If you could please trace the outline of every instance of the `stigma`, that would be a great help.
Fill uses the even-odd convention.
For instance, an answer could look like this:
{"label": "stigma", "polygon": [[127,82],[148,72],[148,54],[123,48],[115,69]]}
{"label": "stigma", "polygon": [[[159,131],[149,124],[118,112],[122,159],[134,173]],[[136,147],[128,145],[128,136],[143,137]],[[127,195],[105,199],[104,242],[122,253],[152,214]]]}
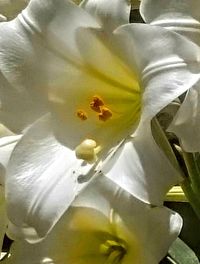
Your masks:
{"label": "stigma", "polygon": [[100,150],[100,147],[98,146],[97,145],[96,141],[95,141],[91,139],[85,139],[81,144],[76,147],[75,152],[76,156],[78,159],[82,159],[88,162],[89,163],[95,162],[97,159],[97,154]]}

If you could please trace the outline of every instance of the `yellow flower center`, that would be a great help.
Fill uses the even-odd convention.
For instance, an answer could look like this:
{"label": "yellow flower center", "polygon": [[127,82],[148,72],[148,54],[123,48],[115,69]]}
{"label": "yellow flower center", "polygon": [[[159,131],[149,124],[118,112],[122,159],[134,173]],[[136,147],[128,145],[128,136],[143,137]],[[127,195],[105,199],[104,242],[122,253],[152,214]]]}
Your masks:
{"label": "yellow flower center", "polygon": [[[109,120],[112,116],[112,112],[103,102],[100,98],[99,96],[93,96],[93,98],[89,105],[90,105],[91,110],[97,113],[96,115],[97,119],[101,121],[105,121]],[[83,121],[87,120],[88,119],[88,115],[86,111],[82,109],[78,109],[76,113],[78,118]]]}
{"label": "yellow flower center", "polygon": [[[57,127],[62,126],[62,134],[59,130],[58,135],[64,137],[60,140],[69,147],[76,150],[76,154],[77,158],[87,161],[95,161],[98,153],[106,147],[111,147],[115,145],[128,135],[133,133],[137,126],[140,118],[141,106],[141,96],[142,92],[136,72],[131,69],[114,53],[100,40],[90,46],[90,53],[94,49],[95,55],[93,58],[95,64],[85,62],[83,64],[71,65],[62,76],[58,77],[55,83],[51,83],[51,88],[49,94],[49,98],[55,118],[58,122]],[[96,144],[88,144],[88,140],[92,140]]]}
{"label": "yellow flower center", "polygon": [[108,217],[98,210],[88,207],[76,207],[70,208],[62,223],[57,229],[55,242],[60,242],[52,245],[52,249],[53,259],[57,260],[56,263],[72,263],[93,264],[97,263],[102,264],[118,264],[143,263],[142,250],[140,242],[133,231],[131,231],[123,220],[111,209],[112,213]]}

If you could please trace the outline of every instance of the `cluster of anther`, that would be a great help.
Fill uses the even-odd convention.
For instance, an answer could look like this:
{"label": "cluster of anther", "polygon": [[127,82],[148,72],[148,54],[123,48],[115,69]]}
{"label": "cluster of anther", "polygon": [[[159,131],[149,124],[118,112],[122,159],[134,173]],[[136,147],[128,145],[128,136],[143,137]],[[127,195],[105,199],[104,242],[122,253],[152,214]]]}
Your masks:
{"label": "cluster of anther", "polygon": [[[101,121],[106,121],[112,117],[112,111],[107,107],[106,106],[103,101],[99,96],[93,96],[91,103],[90,101],[90,106],[91,110],[92,110],[98,113],[98,119]],[[88,119],[88,117],[87,113],[83,110],[78,110],[77,113],[77,117],[84,121]]]}
{"label": "cluster of anther", "polygon": [[121,264],[124,256],[127,252],[125,245],[120,241],[114,240],[106,240],[105,243],[101,244],[100,249],[100,253],[106,256],[107,258],[106,264]]}

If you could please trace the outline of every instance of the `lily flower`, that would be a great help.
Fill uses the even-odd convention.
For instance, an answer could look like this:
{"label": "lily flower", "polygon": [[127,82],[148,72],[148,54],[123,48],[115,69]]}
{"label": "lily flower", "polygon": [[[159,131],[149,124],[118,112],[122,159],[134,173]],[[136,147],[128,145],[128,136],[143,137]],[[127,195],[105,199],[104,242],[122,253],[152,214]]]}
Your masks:
{"label": "lily flower", "polygon": [[41,242],[34,244],[30,244],[23,240],[14,242],[11,249],[11,256],[4,263],[27,264],[48,263],[57,264],[64,263],[91,264],[95,263],[99,264],[103,263],[110,264],[128,264],[132,263],[141,264],[157,264],[166,254],[169,246],[177,236],[182,225],[182,219],[178,214],[164,207],[152,207],[138,200],[122,189],[104,176],[96,178],[79,196],[53,229],[51,233]]}
{"label": "lily flower", "polygon": [[[174,31],[186,37],[195,43],[200,46],[199,32],[200,28],[200,16],[198,11],[200,7],[199,1],[193,0],[192,1],[186,0],[180,1],[182,2],[172,0],[167,2],[163,0],[159,1],[155,0],[143,0],[141,4],[141,8],[140,10],[144,20],[152,25],[161,26]],[[184,150],[188,152],[200,152],[200,107],[199,103],[200,91],[200,84],[199,82],[188,90],[185,98],[168,130],[175,133],[178,137]]]}
{"label": "lily flower", "polygon": [[[8,205],[8,216],[11,222],[19,227],[29,226],[35,229],[39,237],[45,236],[68,208],[78,194],[88,183],[92,177],[100,171],[107,177],[134,196],[147,203],[161,205],[169,188],[180,180],[180,171],[174,167],[155,142],[151,133],[151,119],[175,98],[193,86],[199,79],[199,73],[194,66],[198,63],[199,47],[180,35],[160,27],[141,24],[121,24],[128,20],[130,5],[126,0],[100,1],[87,1],[79,7],[68,1],[52,0],[32,0],[26,9],[13,21],[0,24],[0,33],[5,36],[0,41],[0,65],[5,85],[9,83],[10,89],[3,89],[5,107],[1,117],[6,117],[11,107],[10,123],[17,128],[22,119],[26,125],[42,113],[41,109],[51,112],[35,122],[25,133],[13,152],[8,168],[8,175],[6,179],[6,194]],[[8,96],[7,92],[15,91],[22,105],[19,111],[13,111],[16,107],[13,97]],[[19,113],[23,113],[21,119],[17,118]],[[22,97],[27,102],[25,106]]]}

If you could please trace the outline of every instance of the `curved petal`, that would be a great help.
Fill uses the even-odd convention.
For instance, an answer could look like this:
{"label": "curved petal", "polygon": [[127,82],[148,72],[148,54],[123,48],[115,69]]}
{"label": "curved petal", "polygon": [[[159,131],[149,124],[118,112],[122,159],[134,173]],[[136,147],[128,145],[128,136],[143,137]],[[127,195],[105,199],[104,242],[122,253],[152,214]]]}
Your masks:
{"label": "curved petal", "polygon": [[76,61],[80,57],[79,53],[77,49],[76,38],[76,31],[81,27],[91,27],[100,28],[100,26],[96,20],[87,12],[81,8],[70,1],[49,0],[45,2],[41,0],[34,0],[36,1],[31,1],[27,8],[23,11],[19,18],[22,23],[30,30],[33,30],[35,34],[39,34],[45,41],[48,49],[55,52],[58,56],[69,59],[72,57]]}
{"label": "curved petal", "polygon": [[41,241],[43,239],[39,237],[35,229],[31,227],[24,224],[22,227],[17,226],[11,222],[10,222],[8,218],[7,223],[6,234],[10,239],[14,241],[17,240],[25,240],[29,242],[30,243],[36,243]]}
{"label": "curved petal", "polygon": [[[176,237],[180,231],[182,221],[179,215],[164,208],[153,208],[132,197],[122,190],[109,180],[102,176],[97,178],[91,185],[88,185],[84,192],[78,198],[75,203],[57,224],[52,231],[42,242],[32,245],[22,241],[16,241],[13,246],[10,259],[11,263],[40,263],[69,263],[88,264],[96,263],[100,264],[106,262],[106,255],[101,254],[100,248],[107,241],[111,241],[116,238],[127,245],[126,253],[121,260],[121,264],[128,264],[132,262],[148,264],[148,263],[157,264],[166,253],[169,246]],[[104,202],[104,206],[114,211],[113,217],[104,210],[102,211],[102,199]],[[159,241],[162,236],[162,243]]]}
{"label": "curved petal", "polygon": [[84,185],[84,175],[89,173],[92,166],[84,163],[76,158],[74,152],[59,144],[54,137],[52,133],[50,120],[49,116],[45,116],[31,127],[22,138],[14,150],[8,166],[6,181],[6,192],[8,212],[8,216],[11,222],[16,225],[23,228],[24,224],[35,229],[39,237],[43,237],[52,227],[67,208]]}
{"label": "curved petal", "polygon": [[[140,24],[135,25],[131,25],[120,26],[114,33],[118,44],[120,55],[124,57],[128,64],[134,68],[136,63],[142,75],[142,85],[144,89],[143,100],[143,106],[142,119],[147,119],[151,118],[178,96],[196,84],[199,79],[199,60],[200,50],[198,46],[178,34],[175,33],[160,27]],[[131,53],[134,56],[130,56]]]}
{"label": "curved petal", "polygon": [[127,139],[116,151],[113,156],[103,163],[100,169],[106,176],[137,198],[147,203],[158,205],[162,205],[167,192],[173,185],[178,183],[181,179],[180,172],[174,168],[168,159],[157,145],[154,140],[151,133],[150,125],[145,124],[143,127],[135,137]]}
{"label": "curved petal", "polygon": [[112,31],[119,26],[125,24],[129,23],[129,19],[131,6],[131,1],[127,0],[109,0],[111,1],[103,0],[83,0],[80,5],[83,8],[87,11],[93,16],[94,16],[101,21],[100,22],[102,25],[105,31]]}
{"label": "curved petal", "polygon": [[9,136],[0,138],[0,185],[4,185],[4,182],[6,170],[8,163],[9,160],[12,152],[15,146],[21,137],[20,135],[18,136]]}
{"label": "curved petal", "polygon": [[200,125],[199,127],[200,119],[200,92],[199,85],[195,86],[189,90],[184,101],[181,105],[180,108],[174,118],[167,130],[176,134],[180,140],[182,146],[185,151],[190,152],[199,152],[200,150]]}
{"label": "curved petal", "polygon": [[16,144],[20,138],[22,136],[9,136],[5,137],[1,137],[0,140],[0,253],[1,255],[2,244],[6,229],[7,222],[6,211],[5,195],[4,190],[4,186],[6,174],[6,170],[8,162],[10,158],[12,152]]}
{"label": "curved petal", "polygon": [[[200,16],[198,10],[200,7],[199,1],[191,1],[185,0],[180,2],[178,1],[154,1],[144,0],[141,5],[141,12],[146,22],[151,23],[151,25],[157,25],[165,27],[169,29],[177,32],[187,37],[199,45],[200,45],[200,40],[199,36],[200,28]],[[199,126],[198,124],[199,120],[198,105],[199,83],[191,88],[186,97],[178,112],[168,130],[173,132],[180,138],[183,148],[187,151],[192,152],[199,151]]]}
{"label": "curved petal", "polygon": [[156,1],[152,0],[143,0],[140,7],[140,12],[144,20],[152,25],[155,25],[164,27],[177,32],[185,36],[186,36],[194,41],[199,44],[200,42],[199,34],[200,32],[200,16],[198,10],[200,7],[199,1],[193,0],[192,1],[186,0],[181,1],[175,0],[166,1],[162,0],[161,1],[157,0]]}
{"label": "curved petal", "polygon": [[140,12],[143,17],[144,20],[145,18],[145,22],[150,23],[154,21],[159,18],[160,19],[169,19],[173,19],[173,21],[176,21],[176,17],[177,18],[181,19],[177,21],[178,24],[181,20],[183,20],[192,17],[198,20],[200,19],[200,15],[198,11],[198,10],[200,6],[199,1],[193,0],[181,0],[183,1],[175,0],[170,0],[166,2],[167,1],[161,0],[162,1],[156,0],[142,0],[141,3],[140,8]]}
{"label": "curved petal", "polygon": [[0,24],[0,98],[1,103],[0,116],[0,121],[12,130],[18,133],[25,127],[31,123],[46,110],[44,95],[44,89],[46,81],[41,54],[41,53],[45,53],[44,49],[40,46],[41,42],[35,41],[34,48],[32,41],[33,35],[29,34],[19,21],[19,18],[13,21]]}

